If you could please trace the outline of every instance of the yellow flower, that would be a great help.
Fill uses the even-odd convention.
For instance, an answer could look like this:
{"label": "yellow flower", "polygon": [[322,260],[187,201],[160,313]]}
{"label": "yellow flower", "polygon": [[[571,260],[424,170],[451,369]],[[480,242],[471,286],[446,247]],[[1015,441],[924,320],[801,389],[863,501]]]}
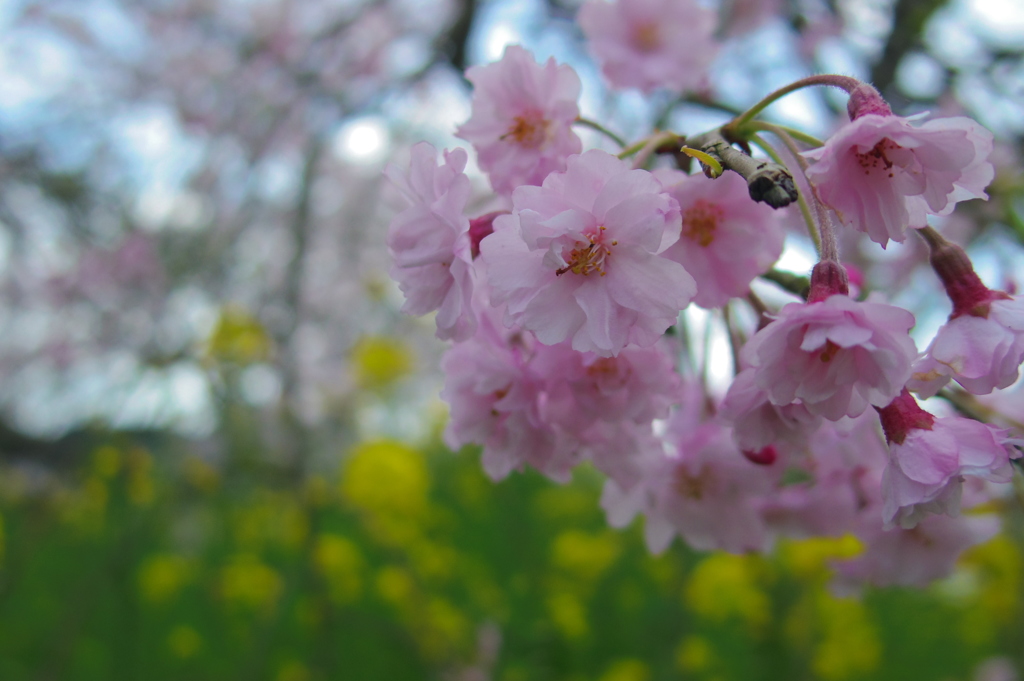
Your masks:
{"label": "yellow flower", "polygon": [[345,537],[333,534],[323,534],[317,537],[313,550],[313,561],[317,569],[323,576],[328,585],[331,599],[340,604],[352,602],[358,599],[362,590],[361,572],[364,568],[363,558],[357,546]]}
{"label": "yellow flower", "polygon": [[294,550],[298,549],[304,542],[308,534],[308,518],[296,499],[292,495],[266,490],[260,490],[248,505],[233,509],[231,526],[235,540],[244,551],[257,552],[268,545]]}
{"label": "yellow flower", "polygon": [[842,681],[846,679],[858,679],[877,669],[881,658],[881,643],[876,629],[870,619],[866,608],[860,600],[835,598],[822,590],[816,599],[817,619],[821,626],[823,634],[812,660],[812,667],[819,677],[827,681]]}
{"label": "yellow flower", "polygon": [[210,360],[241,365],[246,365],[270,359],[272,353],[272,341],[260,321],[247,311],[238,306],[227,306],[221,309],[220,314],[206,345],[205,355]]}
{"label": "yellow flower", "polygon": [[614,661],[600,678],[599,681],[647,681],[650,677],[650,671],[647,665],[641,660],[632,658],[626,658]]}
{"label": "yellow flower", "polygon": [[406,548],[412,568],[419,577],[424,580],[447,581],[453,578],[459,565],[459,556],[454,548],[426,538],[416,537],[411,540]]}
{"label": "yellow flower", "polygon": [[352,452],[341,479],[341,494],[346,503],[359,511],[377,540],[390,546],[407,546],[419,536],[426,520],[430,517],[428,495],[430,477],[423,455],[402,443],[387,440],[359,444]]}
{"label": "yellow flower", "polygon": [[302,491],[302,495],[304,500],[308,505],[319,508],[325,506],[330,499],[332,490],[329,483],[324,476],[317,474],[313,474],[306,479]]}
{"label": "yellow flower", "polygon": [[621,552],[621,542],[619,534],[607,530],[597,534],[590,534],[576,530],[567,530],[558,535],[553,542],[551,556],[552,564],[577,579],[587,582],[594,582],[616,561]]}
{"label": "yellow flower", "polygon": [[273,609],[282,590],[282,579],[275,570],[261,562],[255,555],[241,554],[234,557],[231,562],[221,568],[220,589],[222,595],[227,602],[249,609],[268,611]]}
{"label": "yellow flower", "polygon": [[201,650],[203,642],[201,637],[195,629],[186,625],[178,625],[172,629],[167,639],[167,644],[172,653],[177,657],[183,659],[187,659],[193,657]]}
{"label": "yellow flower", "polygon": [[439,659],[452,656],[456,652],[467,647],[470,642],[471,626],[465,615],[449,601],[438,597],[431,597],[416,618],[414,629],[420,646],[429,657]]}
{"label": "yellow flower", "polygon": [[139,589],[144,600],[154,603],[164,603],[173,599],[190,580],[192,575],[192,564],[184,557],[172,554],[159,554],[147,557],[140,567],[137,578]]}
{"label": "yellow flower", "polygon": [[560,591],[548,597],[546,604],[552,622],[565,638],[572,640],[581,639],[589,634],[589,625],[585,606],[577,596],[565,591]]}
{"label": "yellow flower", "polygon": [[1005,535],[1001,535],[988,542],[973,548],[965,557],[964,563],[978,569],[983,587],[980,596],[982,606],[990,616],[1000,622],[1007,623],[1019,612],[1022,592],[1022,572],[1024,572],[1024,558],[1021,554],[1020,546]]}
{"label": "yellow flower", "polygon": [[396,607],[407,606],[415,588],[412,578],[406,570],[393,566],[385,566],[378,571],[375,581],[377,591],[383,600]]}
{"label": "yellow flower", "polygon": [[770,603],[768,597],[760,585],[760,565],[756,556],[741,556],[720,553],[709,556],[699,563],[690,576],[684,591],[684,601],[697,614],[708,619],[721,622],[736,616],[752,629],[759,629],[768,624],[770,616]]}
{"label": "yellow flower", "polygon": [[429,474],[422,454],[402,443],[390,439],[358,444],[351,453],[342,479],[342,494],[357,509],[367,511],[392,511],[413,515],[422,512],[427,505],[427,494],[430,483]]}
{"label": "yellow flower", "polygon": [[97,448],[93,454],[93,471],[102,478],[111,478],[115,476],[120,469],[121,463],[121,458],[119,450],[112,446],[107,445]]}
{"label": "yellow flower", "polygon": [[832,560],[853,558],[863,552],[863,544],[856,536],[848,534],[841,537],[818,537],[801,540],[785,540],[780,543],[779,554],[782,564],[796,576],[806,580],[814,578],[826,579],[831,572],[827,563]]}
{"label": "yellow flower", "polygon": [[709,669],[714,661],[714,653],[711,645],[707,638],[700,636],[687,636],[679,645],[676,650],[675,660],[678,668],[684,672],[697,672]]}
{"label": "yellow flower", "polygon": [[1010,624],[1020,611],[1022,596],[1024,561],[1019,544],[1005,535],[999,535],[990,541],[973,548],[965,554],[960,566],[954,576],[939,585],[940,593],[959,607],[958,628],[965,643],[969,645],[982,646],[991,643],[999,634],[1000,628]]}
{"label": "yellow flower", "polygon": [[60,519],[73,528],[86,534],[98,533],[102,531],[109,499],[109,491],[107,485],[103,479],[95,475],[91,475],[84,481],[79,489],[68,489],[58,488],[53,499]]}
{"label": "yellow flower", "polygon": [[297,660],[289,660],[281,665],[276,676],[276,681],[308,681],[311,676],[307,667],[301,662]]}
{"label": "yellow flower", "polygon": [[183,461],[183,474],[188,483],[198,490],[206,493],[210,493],[216,490],[220,482],[220,475],[216,468],[198,456],[192,455],[187,455]]}
{"label": "yellow flower", "polygon": [[414,366],[412,355],[405,343],[399,339],[383,336],[364,336],[353,347],[351,357],[352,367],[357,384],[361,387],[371,389],[381,389],[386,388],[413,370]]}

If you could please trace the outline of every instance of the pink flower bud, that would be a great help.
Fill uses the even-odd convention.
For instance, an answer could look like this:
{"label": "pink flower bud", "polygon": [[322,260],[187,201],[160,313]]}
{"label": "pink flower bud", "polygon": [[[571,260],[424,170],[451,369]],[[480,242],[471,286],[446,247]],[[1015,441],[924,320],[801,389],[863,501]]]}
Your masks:
{"label": "pink flower bud", "polygon": [[887,442],[891,443],[902,444],[911,429],[921,429],[930,430],[934,423],[935,417],[921,408],[905,387],[900,395],[895,398],[888,406],[875,408],[878,411]]}
{"label": "pink flower bud", "polygon": [[939,277],[953,305],[953,310],[950,319],[966,314],[981,317],[988,317],[990,303],[995,300],[1011,298],[1008,294],[991,290],[984,285],[974,270],[971,261],[963,248],[956,244],[943,239],[938,242],[929,241],[931,250],[930,261],[934,270]]}
{"label": "pink flower bud", "polygon": [[849,295],[849,282],[846,270],[841,264],[835,261],[822,261],[815,265],[812,271],[808,299],[808,303],[820,302],[835,294]]}
{"label": "pink flower bud", "polygon": [[868,83],[862,83],[849,93],[849,98],[847,106],[847,110],[851,121],[868,114],[873,114],[883,116],[892,116],[892,111],[888,104],[882,97],[878,90]]}
{"label": "pink flower bud", "polygon": [[778,459],[778,452],[773,445],[769,445],[757,451],[744,450],[742,453],[751,462],[759,465],[770,466]]}
{"label": "pink flower bud", "polygon": [[493,232],[493,225],[494,219],[501,215],[509,214],[509,211],[495,211],[469,220],[469,236],[470,240],[472,257],[475,259],[479,254],[479,246],[481,241]]}

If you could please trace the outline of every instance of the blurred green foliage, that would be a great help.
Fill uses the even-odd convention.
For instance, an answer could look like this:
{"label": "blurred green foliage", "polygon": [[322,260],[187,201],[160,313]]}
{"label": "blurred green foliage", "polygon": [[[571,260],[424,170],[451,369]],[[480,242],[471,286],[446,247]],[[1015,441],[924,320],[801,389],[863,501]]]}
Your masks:
{"label": "blurred green foliage", "polygon": [[181,441],[167,439],[145,446],[121,433],[94,450],[79,470],[39,481],[24,467],[11,466],[0,472],[0,680],[267,679],[282,681],[329,679],[446,679],[642,681],[682,678],[748,681],[756,679],[971,679],[974,666],[993,655],[1013,655],[1018,666],[1024,645],[1022,543],[1007,534],[971,552],[956,575],[928,591],[872,590],[859,599],[834,597],[828,590],[828,559],[857,553],[853,538],[784,543],[772,557],[692,553],[677,544],[662,557],[649,556],[637,525],[624,533],[608,528],[598,505],[600,478],[586,471],[564,488],[528,473],[495,485],[484,477],[472,450],[455,455],[436,445],[423,448],[388,440],[362,442],[344,454],[338,472],[289,482],[253,456],[212,466]]}

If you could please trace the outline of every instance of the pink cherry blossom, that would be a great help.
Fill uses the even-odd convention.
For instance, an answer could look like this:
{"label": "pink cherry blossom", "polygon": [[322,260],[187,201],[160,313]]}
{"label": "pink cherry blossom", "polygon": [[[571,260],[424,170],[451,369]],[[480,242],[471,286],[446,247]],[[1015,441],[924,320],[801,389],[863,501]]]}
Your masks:
{"label": "pink cherry blossom", "polygon": [[912,529],[900,529],[884,530],[877,519],[862,518],[862,526],[856,533],[865,546],[863,553],[852,559],[835,563],[837,575],[834,586],[842,593],[856,593],[859,587],[866,584],[877,586],[912,586],[923,587],[952,573],[957,560],[965,550],[989,540],[999,532],[1001,522],[997,516],[990,515],[968,517],[928,516]]}
{"label": "pink cherry blossom", "polygon": [[896,525],[905,528],[914,527],[927,513],[941,513],[952,516],[959,515],[962,476],[973,476],[994,482],[1007,483],[1012,477],[1010,459],[1020,455],[1012,447],[1006,431],[975,421],[959,417],[937,418],[930,428],[910,428],[902,442],[890,441],[889,463],[882,480],[883,506],[883,520],[887,529]]}
{"label": "pink cherry blossom", "polygon": [[671,358],[659,344],[649,348],[627,347],[614,357],[605,357],[573,351],[567,341],[554,346],[538,346],[531,368],[543,378],[545,387],[545,414],[547,419],[579,442],[587,459],[598,469],[622,485],[631,486],[641,478],[645,459],[663,450],[662,441],[653,435],[652,424],[655,419],[668,417],[670,406],[680,400],[680,377],[674,370]]}
{"label": "pink cherry blossom", "polygon": [[900,308],[877,302],[859,302],[837,293],[820,302],[787,304],[775,319],[751,338],[741,352],[741,358],[754,370],[754,381],[774,405],[788,405],[799,400],[810,413],[831,420],[862,414],[870,405],[885,406],[899,394],[910,375],[910,367],[918,352],[908,332],[915,322],[912,314]]}
{"label": "pink cherry blossom", "polygon": [[635,87],[647,93],[661,87],[682,91],[698,87],[717,51],[717,44],[713,37],[717,19],[714,12],[691,0],[620,0],[610,3],[600,0],[588,0],[579,10],[577,19],[605,76],[613,86],[621,88]]}
{"label": "pink cherry blossom", "polygon": [[529,367],[543,384],[543,414],[547,423],[565,434],[582,449],[583,457],[591,461],[597,469],[624,485],[634,485],[642,476],[643,460],[662,449],[661,440],[653,435],[652,424],[655,419],[668,417],[670,406],[680,400],[680,376],[674,371],[672,359],[659,344],[648,348],[628,347],[612,358],[574,351],[567,341],[551,346],[536,344]]}
{"label": "pink cherry blossom", "polygon": [[723,421],[732,425],[734,440],[743,452],[757,452],[767,447],[782,444],[798,447],[806,445],[809,436],[817,430],[821,423],[821,418],[810,413],[802,403],[776,405],[769,400],[766,390],[757,386],[755,370],[746,369],[736,376],[723,400],[719,414]]}
{"label": "pink cherry blossom", "polygon": [[822,201],[834,209],[843,223],[867,234],[884,247],[889,240],[904,241],[907,227],[925,227],[927,215],[947,215],[958,201],[988,197],[984,190],[994,177],[994,171],[988,157],[993,148],[992,135],[973,120],[963,117],[941,118],[916,125],[907,119],[893,115],[868,114],[859,116],[832,136],[823,147],[803,154],[814,161],[806,174]]}
{"label": "pink cherry blossom", "polygon": [[543,349],[532,363],[536,371],[545,377],[549,412],[563,427],[583,431],[597,421],[619,423],[626,421],[649,425],[654,419],[667,417],[671,405],[678,401],[681,379],[674,370],[672,358],[659,344],[648,348],[627,347],[614,357],[602,357],[593,353],[577,353],[566,342]]}
{"label": "pink cherry blossom", "polygon": [[1024,298],[1013,297],[1008,299],[997,299],[986,304],[987,316],[964,314],[954,317],[941,327],[923,356],[913,366],[913,374],[908,386],[923,397],[931,397],[952,378],[971,393],[981,395],[1010,386],[1018,379],[1020,363],[1024,360]]}
{"label": "pink cherry blossom", "polygon": [[488,174],[495,192],[508,195],[519,185],[539,185],[549,173],[564,170],[566,158],[583,150],[581,141],[570,127],[579,115],[578,102],[582,83],[569,65],[558,65],[552,57],[542,67],[522,46],[508,46],[501,60],[490,65],[470,67],[465,75],[474,86],[471,118],[456,131],[458,136],[470,142],[478,153],[478,165]]}
{"label": "pink cherry blossom", "polygon": [[879,482],[888,451],[874,415],[867,413],[858,418],[824,423],[802,451],[793,450],[785,462],[789,480],[761,502],[761,510],[766,523],[773,532],[793,537],[839,536],[855,531],[866,513],[876,524],[880,523],[878,506]]}
{"label": "pink cherry blossom", "polygon": [[483,446],[482,462],[485,472],[494,480],[504,479],[513,471],[530,465],[556,481],[565,482],[569,480],[572,468],[582,460],[582,450],[568,433],[553,426],[543,413],[544,405],[543,380],[529,366],[537,342],[528,333],[506,330],[484,313],[475,336],[451,348],[441,361],[446,380],[441,396],[450,405],[451,417],[445,431],[445,443],[454,450],[471,443]]}
{"label": "pink cherry blossom", "polygon": [[597,470],[603,473],[621,489],[631,489],[641,484],[649,473],[651,462],[664,457],[664,444],[661,438],[655,435],[650,423],[639,423],[628,421],[599,421],[592,424],[585,430],[574,434],[578,439],[583,454]]}
{"label": "pink cherry blossom", "polygon": [[[653,435],[652,420],[667,416],[670,405],[679,399],[679,380],[665,351],[659,348],[628,348],[619,357],[605,358],[573,351],[566,343],[550,346],[539,343],[530,332],[501,327],[499,308],[480,308],[477,334],[452,348],[441,361],[447,380],[441,395],[451,406],[451,419],[445,433],[446,443],[454,449],[470,443],[482,445],[484,470],[494,479],[505,478],[511,471],[530,466],[557,481],[566,482],[575,466],[587,460],[622,484],[633,485],[641,478],[641,459],[662,450],[661,440]],[[474,302],[486,306],[486,287],[480,287]]]}
{"label": "pink cherry blossom", "polygon": [[570,158],[565,172],[548,175],[542,187],[522,186],[513,193],[513,214],[496,218],[493,233],[481,242],[481,258],[486,268],[494,303],[507,304],[506,323],[534,332],[542,343],[554,344],[570,338],[573,349],[607,357],[615,355],[629,343],[648,348],[656,342],[694,295],[695,281],[680,264],[657,255],[679,237],[680,220],[677,202],[661,191],[661,185],[649,172],[631,169],[624,161],[598,149]]}
{"label": "pink cherry blossom", "polygon": [[782,0],[731,0],[723,4],[724,14],[721,31],[723,35],[730,37],[743,35],[752,32],[782,14],[785,8]]}
{"label": "pink cherry blossom", "polygon": [[677,533],[691,546],[699,550],[719,549],[734,552],[760,551],[767,548],[769,537],[759,509],[760,498],[771,491],[782,469],[781,462],[771,466],[758,465],[747,460],[732,443],[729,429],[702,417],[700,390],[692,388],[684,398],[682,408],[671,418],[666,438],[671,444],[673,452],[643,458],[645,470],[642,480],[631,487],[611,479],[605,485],[601,502],[611,526],[624,527],[638,514],[645,515],[645,536],[649,549],[656,554],[664,551]]}
{"label": "pink cherry blossom", "polygon": [[722,306],[731,298],[746,295],[751,281],[757,276],[767,271],[780,256],[783,248],[784,232],[776,211],[765,204],[751,201],[746,181],[738,173],[727,173],[712,181],[701,174],[689,176],[682,173],[660,171],[657,176],[665,186],[667,193],[679,202],[682,218],[681,238],[661,255],[683,265],[698,283],[694,303],[706,308]]}
{"label": "pink cherry blossom", "polygon": [[437,336],[442,339],[462,340],[472,335],[476,322],[470,304],[473,288],[472,261],[468,219],[463,213],[470,194],[470,182],[464,171],[468,156],[463,149],[444,152],[444,166],[438,166],[434,147],[422,141],[412,147],[410,168],[407,174],[389,164],[384,174],[401,192],[409,206],[392,220],[388,234],[388,248],[394,262],[390,272],[407,298],[402,311],[408,314],[421,315],[437,310]]}

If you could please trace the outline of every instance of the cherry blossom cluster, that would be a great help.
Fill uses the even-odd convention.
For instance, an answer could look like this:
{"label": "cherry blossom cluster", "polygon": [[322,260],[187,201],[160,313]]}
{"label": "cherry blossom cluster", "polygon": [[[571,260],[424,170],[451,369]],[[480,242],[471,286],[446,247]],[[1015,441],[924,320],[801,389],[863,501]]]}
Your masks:
{"label": "cherry blossom cluster", "polygon": [[[975,511],[1005,493],[1022,442],[970,410],[973,398],[1013,384],[1024,355],[1024,302],[982,284],[965,252],[928,225],[928,217],[949,214],[960,201],[982,197],[993,176],[991,134],[967,117],[908,119],[895,115],[873,86],[845,76],[814,75],[780,89],[718,129],[692,134],[660,131],[614,152],[584,148],[574,129],[583,124],[622,139],[579,114],[580,79],[572,69],[512,45],[496,63],[467,70],[474,89],[471,118],[456,131],[472,148],[495,193],[496,210],[471,216],[466,150],[438,152],[426,142],[412,148],[410,167],[386,170],[408,205],[391,223],[388,243],[408,314],[436,313],[437,337],[454,342],[442,361],[450,419],[445,435],[449,446],[480,445],[484,470],[496,481],[528,466],[559,482],[585,462],[608,476],[601,502],[613,527],[642,516],[649,549],[662,552],[677,535],[699,550],[768,551],[780,537],[858,537],[862,552],[835,563],[837,579],[848,584],[923,584],[949,573],[960,553],[998,532],[998,516]],[[590,2],[581,7],[578,20],[611,86],[682,91],[699,85],[714,49],[715,18],[690,2]],[[887,302],[883,292],[853,291],[838,250],[838,230],[857,230],[884,248],[916,231],[929,245],[932,265],[952,304],[951,317],[922,354],[911,338],[914,314]],[[835,86],[847,92],[849,120],[824,142],[760,118],[765,107],[790,92],[809,86]],[[791,302],[773,310],[750,291],[753,280],[770,275],[797,207],[820,255],[804,286],[791,285]],[[734,378],[726,391],[714,391],[693,364],[694,345],[681,330],[680,314],[692,304],[724,319],[734,345]],[[961,411],[938,417],[917,404],[920,398],[946,395]],[[783,143],[784,153],[765,140],[767,134]]]}

